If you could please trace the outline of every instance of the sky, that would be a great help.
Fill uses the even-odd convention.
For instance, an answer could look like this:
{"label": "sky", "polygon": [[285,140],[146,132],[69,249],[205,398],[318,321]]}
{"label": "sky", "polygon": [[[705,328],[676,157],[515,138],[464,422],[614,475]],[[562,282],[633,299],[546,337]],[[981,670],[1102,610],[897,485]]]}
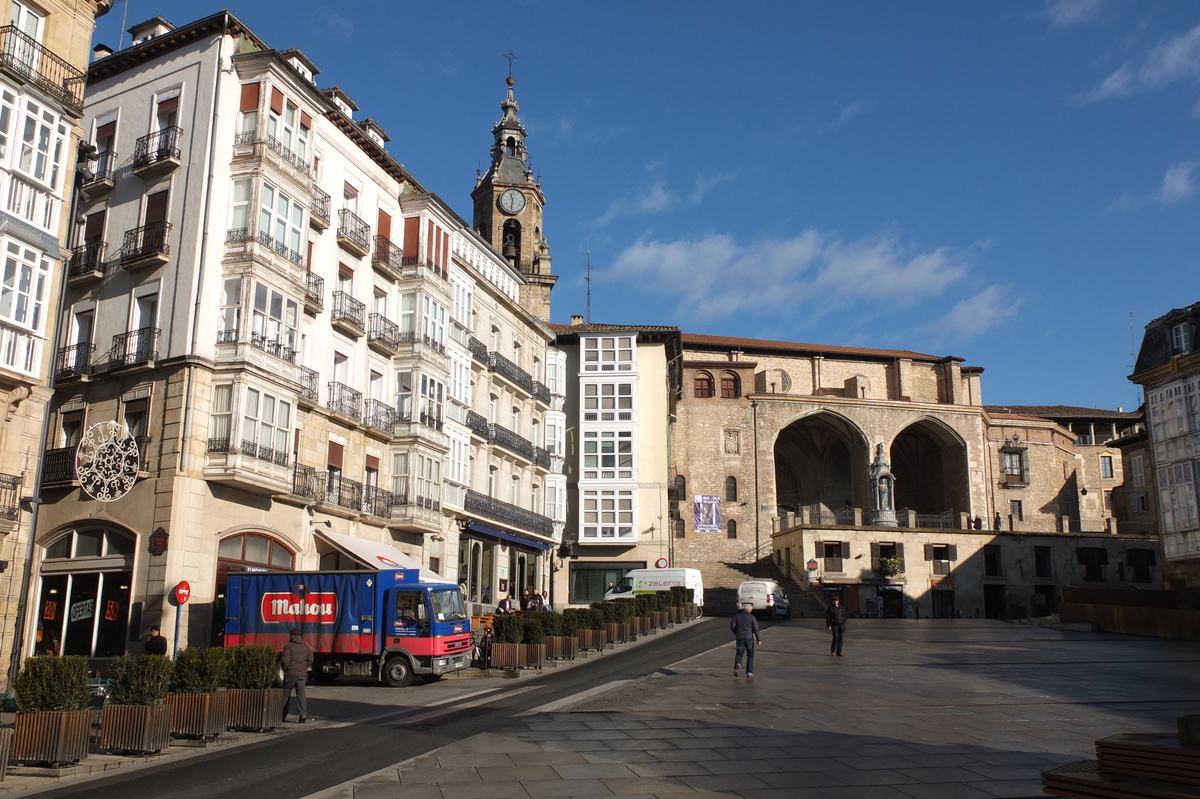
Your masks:
{"label": "sky", "polygon": [[[1146,323],[1172,309],[1200,301],[1200,3],[1189,0],[855,0],[766,0],[742,4],[704,0],[447,2],[246,0],[228,8],[274,49],[298,48],[317,65],[319,87],[340,86],[391,135],[389,153],[469,222],[476,171],[485,169],[512,52],[516,94],[532,164],[547,197],[544,229],[559,279],[552,295],[552,322],[587,314],[590,263],[590,322],[679,326],[684,332],[953,355],[983,369],[983,402],[990,405],[1062,405],[1134,410],[1142,396],[1127,379]],[[222,8],[193,0],[120,0],[98,24],[94,42],[128,47],[127,27],[157,14],[181,26]]]}

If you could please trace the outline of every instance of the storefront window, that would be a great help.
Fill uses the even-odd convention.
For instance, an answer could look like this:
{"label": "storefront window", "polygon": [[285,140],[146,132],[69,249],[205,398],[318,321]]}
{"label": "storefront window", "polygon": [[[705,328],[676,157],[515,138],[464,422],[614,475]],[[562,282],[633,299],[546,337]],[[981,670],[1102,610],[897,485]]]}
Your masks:
{"label": "storefront window", "polygon": [[130,591],[135,538],[124,533],[100,528],[88,528],[69,532],[57,539],[46,548],[42,571],[34,651],[39,654],[81,655],[87,657],[112,657],[124,654],[130,606]]}

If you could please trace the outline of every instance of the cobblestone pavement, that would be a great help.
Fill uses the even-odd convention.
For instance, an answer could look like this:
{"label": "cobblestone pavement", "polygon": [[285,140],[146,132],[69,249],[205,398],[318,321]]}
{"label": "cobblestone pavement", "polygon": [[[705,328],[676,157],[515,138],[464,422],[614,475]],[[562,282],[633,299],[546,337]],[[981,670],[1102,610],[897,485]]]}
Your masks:
{"label": "cobblestone pavement", "polygon": [[851,620],[843,658],[829,657],[827,634],[819,621],[800,619],[766,629],[753,678],[732,676],[733,643],[673,665],[644,679],[611,686],[530,712],[506,728],[475,736],[311,796],[315,799],[504,799],[508,797],[695,797],[905,799],[1042,796],[1039,771],[1093,755],[1094,739],[1120,733],[1174,730],[1176,716],[1200,712],[1200,642],[1103,635],[971,620]]}

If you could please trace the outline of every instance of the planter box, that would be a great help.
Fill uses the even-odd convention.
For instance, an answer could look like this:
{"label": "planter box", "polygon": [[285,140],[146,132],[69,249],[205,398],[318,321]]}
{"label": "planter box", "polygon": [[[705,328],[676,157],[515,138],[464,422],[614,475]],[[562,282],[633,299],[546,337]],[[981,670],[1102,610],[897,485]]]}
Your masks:
{"label": "planter box", "polygon": [[99,748],[110,753],[131,753],[148,754],[162,751],[169,746],[171,735],[171,707],[165,704],[144,705],[120,705],[106,704],[102,710]]}
{"label": "planter box", "polygon": [[695,602],[690,602],[685,605],[686,611],[686,616],[689,620],[697,618],[702,614],[700,608]]}
{"label": "planter box", "polygon": [[4,780],[6,776],[12,748],[13,728],[0,728],[0,781]]}
{"label": "planter box", "polygon": [[579,650],[579,640],[577,636],[548,636],[545,639],[546,655],[549,660],[572,660],[576,658]]}
{"label": "planter box", "polygon": [[519,659],[521,668],[541,670],[544,665],[546,657],[546,646],[543,644],[519,644]]}
{"label": "planter box", "polygon": [[684,608],[681,606],[674,606],[670,608],[670,620],[672,623],[679,624],[684,621]]}
{"label": "planter box", "polygon": [[598,651],[603,649],[604,645],[604,634],[602,630],[578,629],[577,636],[579,649],[585,651]]}
{"label": "planter box", "polygon": [[284,690],[275,688],[267,689],[230,689],[226,692],[228,696],[228,709],[227,728],[236,730],[265,731],[273,730],[283,722]]}
{"label": "planter box", "polygon": [[624,642],[621,629],[622,625],[619,623],[605,623],[603,624],[606,641],[611,643]]}
{"label": "planter box", "polygon": [[490,665],[495,668],[512,669],[516,669],[521,667],[520,652],[520,644],[504,643],[492,643],[491,650]]}
{"label": "planter box", "polygon": [[16,762],[55,765],[76,763],[88,754],[94,713],[90,708],[78,711],[44,711],[17,714],[14,726],[11,761]]}
{"label": "planter box", "polygon": [[216,738],[227,729],[229,708],[228,691],[203,693],[167,693],[166,703],[171,709],[171,733],[173,737],[200,739]]}
{"label": "planter box", "polygon": [[665,629],[669,623],[669,613],[665,611],[651,611],[650,616],[652,627],[658,629]]}
{"label": "planter box", "polygon": [[637,635],[645,636],[650,634],[651,626],[651,620],[649,616],[645,616],[643,617],[634,617],[632,621]]}
{"label": "planter box", "polygon": [[634,624],[630,621],[620,622],[622,640],[626,642],[631,642],[636,640],[636,630]]}

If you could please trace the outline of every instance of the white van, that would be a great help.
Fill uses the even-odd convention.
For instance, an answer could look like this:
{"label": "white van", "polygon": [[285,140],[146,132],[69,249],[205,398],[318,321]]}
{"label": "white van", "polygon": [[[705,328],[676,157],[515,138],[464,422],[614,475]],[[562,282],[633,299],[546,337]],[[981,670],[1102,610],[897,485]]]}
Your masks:
{"label": "white van", "polygon": [[777,583],[769,581],[745,581],[739,584],[737,592],[737,610],[747,604],[752,605],[752,612],[771,619],[781,617],[790,618],[790,604],[785,594]]}
{"label": "white van", "polygon": [[702,578],[699,570],[691,568],[665,568],[661,569],[635,569],[628,572],[617,585],[604,594],[604,599],[632,598],[636,594],[652,593],[658,591],[667,591],[673,586],[682,586],[693,589],[695,603],[702,608],[704,603]]}

